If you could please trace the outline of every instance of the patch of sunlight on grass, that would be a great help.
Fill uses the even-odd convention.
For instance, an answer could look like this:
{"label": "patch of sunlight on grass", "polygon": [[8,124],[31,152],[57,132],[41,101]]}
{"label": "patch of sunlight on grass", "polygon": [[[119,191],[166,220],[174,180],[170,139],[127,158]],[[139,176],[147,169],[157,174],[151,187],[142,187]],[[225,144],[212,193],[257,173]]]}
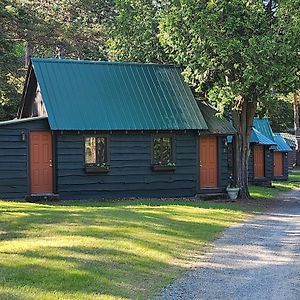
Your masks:
{"label": "patch of sunlight on grass", "polygon": [[289,176],[289,177],[288,181],[273,181],[272,183],[272,187],[250,186],[249,189],[250,193],[252,197],[257,198],[267,199],[274,198],[278,196],[280,192],[287,192],[297,188],[300,188],[300,172],[298,171],[293,171]]}
{"label": "patch of sunlight on grass", "polygon": [[157,291],[171,282],[183,272],[194,257],[202,253],[207,246],[227,227],[241,220],[250,213],[245,211],[237,204],[222,204],[207,202],[189,202],[184,200],[172,201],[161,201],[146,199],[141,200],[105,203],[97,201],[87,202],[79,201],[50,204],[39,204],[10,201],[0,201],[0,299],[73,299],[144,299],[154,295]]}
{"label": "patch of sunlight on grass", "polygon": [[268,199],[277,197],[278,193],[279,195],[279,190],[272,187],[253,186],[249,186],[249,190],[250,194],[253,198],[264,199]]}
{"label": "patch of sunlight on grass", "polygon": [[20,299],[25,300],[43,300],[47,299],[48,300],[74,300],[74,296],[76,299],[93,300],[123,300],[127,299],[123,297],[114,296],[107,294],[98,294],[96,293],[92,294],[83,292],[79,292],[73,293],[53,291],[54,292],[48,292],[41,289],[31,287],[29,288],[25,286],[19,286],[15,288],[14,287],[8,288],[10,287],[0,287],[0,299],[7,300],[7,299],[20,300]]}
{"label": "patch of sunlight on grass", "polygon": [[296,170],[293,170],[289,172],[289,181],[298,181],[300,184],[300,171]]}

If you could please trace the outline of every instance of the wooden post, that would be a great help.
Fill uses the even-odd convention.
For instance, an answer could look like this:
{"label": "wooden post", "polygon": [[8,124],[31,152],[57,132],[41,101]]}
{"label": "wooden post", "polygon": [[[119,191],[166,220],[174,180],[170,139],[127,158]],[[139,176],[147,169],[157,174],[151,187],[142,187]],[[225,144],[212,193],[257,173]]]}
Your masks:
{"label": "wooden post", "polygon": [[300,144],[300,132],[299,115],[299,101],[298,97],[299,95],[297,90],[294,94],[293,108],[294,114],[294,127],[297,144],[296,142],[296,165],[299,165],[298,161]]}
{"label": "wooden post", "polygon": [[300,133],[299,116],[299,107],[298,92],[295,92],[294,95],[293,110],[294,108],[294,128],[297,141],[296,150],[299,151],[300,141]]}
{"label": "wooden post", "polygon": [[32,56],[33,52],[33,45],[31,41],[26,41],[25,50],[25,68],[27,68],[29,66],[30,60]]}

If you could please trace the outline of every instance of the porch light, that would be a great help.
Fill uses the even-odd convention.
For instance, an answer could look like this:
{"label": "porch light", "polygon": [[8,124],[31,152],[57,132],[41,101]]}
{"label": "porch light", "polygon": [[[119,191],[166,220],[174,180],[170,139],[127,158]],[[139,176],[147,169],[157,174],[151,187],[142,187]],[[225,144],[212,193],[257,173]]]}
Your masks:
{"label": "porch light", "polygon": [[21,133],[21,139],[22,141],[26,141],[26,134],[23,130]]}

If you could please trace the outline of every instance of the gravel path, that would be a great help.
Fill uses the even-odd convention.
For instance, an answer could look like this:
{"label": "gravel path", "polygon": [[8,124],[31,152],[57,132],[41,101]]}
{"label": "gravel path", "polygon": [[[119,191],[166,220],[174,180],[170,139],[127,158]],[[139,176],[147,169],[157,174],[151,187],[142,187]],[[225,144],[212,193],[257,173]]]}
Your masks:
{"label": "gravel path", "polygon": [[215,246],[202,262],[198,263],[181,278],[162,291],[156,300],[174,299],[236,299],[293,300],[300,299],[300,190],[284,195],[280,205],[276,208],[269,212],[246,221],[242,224],[225,230],[223,236],[215,242]]}

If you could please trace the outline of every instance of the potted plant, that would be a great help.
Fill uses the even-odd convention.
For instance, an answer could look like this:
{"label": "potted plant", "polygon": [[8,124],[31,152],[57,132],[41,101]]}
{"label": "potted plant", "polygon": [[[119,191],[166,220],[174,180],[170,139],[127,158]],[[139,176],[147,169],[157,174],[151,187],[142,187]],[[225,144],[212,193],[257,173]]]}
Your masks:
{"label": "potted plant", "polygon": [[240,188],[237,186],[232,177],[233,176],[230,176],[229,183],[226,189],[227,192],[230,200],[235,201],[237,199]]}

